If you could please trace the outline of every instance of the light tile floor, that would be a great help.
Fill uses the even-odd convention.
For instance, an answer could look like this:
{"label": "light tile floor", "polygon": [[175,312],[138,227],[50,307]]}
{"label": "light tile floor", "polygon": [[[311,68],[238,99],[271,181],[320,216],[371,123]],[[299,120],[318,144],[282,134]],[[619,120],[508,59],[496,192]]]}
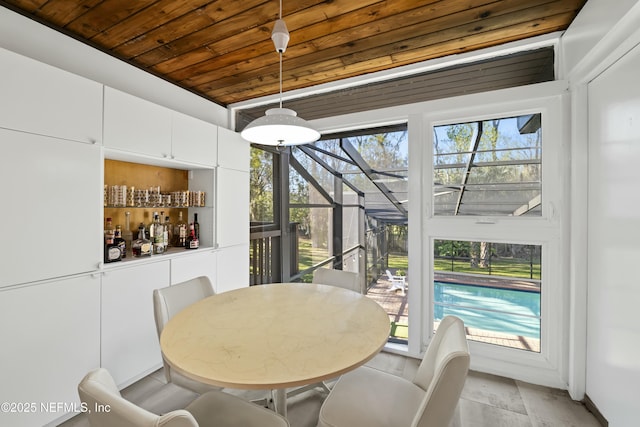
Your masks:
{"label": "light tile floor", "polygon": [[[468,375],[456,413],[450,427],[502,426],[533,427],[599,427],[600,425],[593,415],[586,410],[583,404],[571,400],[567,392],[534,385],[506,378],[471,371]],[[162,371],[157,371],[122,391],[125,398],[155,413],[162,413],[186,406],[197,395],[172,384],[167,384]],[[292,427],[315,427],[320,407],[325,396],[319,391],[313,390],[288,399],[288,417]],[[420,361],[389,353],[380,353],[367,365],[410,379],[415,373]],[[88,427],[89,423],[85,416],[81,414],[61,424],[64,427]],[[251,399],[260,397],[255,391],[249,393],[236,390],[227,390]]]}

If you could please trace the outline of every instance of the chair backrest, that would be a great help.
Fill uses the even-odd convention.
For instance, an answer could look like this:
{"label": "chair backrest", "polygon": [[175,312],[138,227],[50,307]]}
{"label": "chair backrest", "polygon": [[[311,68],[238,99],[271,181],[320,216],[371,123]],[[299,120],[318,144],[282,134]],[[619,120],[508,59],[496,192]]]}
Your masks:
{"label": "chair backrest", "polygon": [[324,268],[319,268],[314,271],[313,276],[312,283],[330,285],[347,289],[360,293],[362,293],[362,289],[360,281],[360,275],[354,272]]}
{"label": "chair backrest", "polygon": [[[186,307],[214,294],[213,288],[210,279],[206,276],[202,276],[164,288],[154,290],[153,295],[154,313],[157,332],[159,338],[165,326],[170,319]],[[201,393],[215,388],[199,383],[173,371],[163,358],[164,371],[167,381],[180,385],[196,392]]]}
{"label": "chair backrest", "polygon": [[198,427],[198,424],[192,414],[185,410],[176,410],[160,416],[152,413],[130,402],[122,397],[112,377],[106,369],[99,368],[90,372],[83,378],[78,386],[78,392],[82,403],[86,406],[89,422],[92,427],[110,427],[114,426],[123,427]]}
{"label": "chair backrest", "polygon": [[448,426],[452,418],[465,382],[470,362],[470,357],[464,324],[461,319],[454,316],[446,316],[440,323],[419,367],[413,382],[426,391],[420,409],[413,420],[412,427],[439,426]]}
{"label": "chair backrest", "polygon": [[393,274],[387,269],[386,272],[386,274],[389,280],[392,281],[394,280]]}

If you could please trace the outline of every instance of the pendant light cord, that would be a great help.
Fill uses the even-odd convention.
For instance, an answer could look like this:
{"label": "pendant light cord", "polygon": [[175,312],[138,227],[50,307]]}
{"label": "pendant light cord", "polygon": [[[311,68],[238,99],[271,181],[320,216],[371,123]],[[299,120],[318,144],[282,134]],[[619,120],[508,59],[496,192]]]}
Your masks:
{"label": "pendant light cord", "polygon": [[283,87],[282,70],[282,66],[283,54],[281,53],[279,53],[279,65],[280,69],[279,73],[280,77],[279,87],[280,95],[280,101],[279,103],[281,109],[282,107],[282,97]]}
{"label": "pendant light cord", "polygon": [[[282,102],[283,82],[282,69],[283,53],[278,51],[279,55],[279,89],[280,95],[279,106],[282,110]],[[279,5],[279,19],[282,19],[282,0],[280,0]]]}

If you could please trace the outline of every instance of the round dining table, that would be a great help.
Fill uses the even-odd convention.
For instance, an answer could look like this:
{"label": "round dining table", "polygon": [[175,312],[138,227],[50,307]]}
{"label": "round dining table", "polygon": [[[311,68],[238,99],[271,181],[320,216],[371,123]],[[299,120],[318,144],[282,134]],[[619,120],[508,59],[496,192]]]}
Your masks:
{"label": "round dining table", "polygon": [[275,411],[286,416],[286,388],[311,384],[337,377],[364,364],[375,356],[384,346],[389,336],[390,322],[389,316],[381,306],[369,298],[356,292],[328,285],[301,283],[279,283],[253,286],[213,295],[189,306],[173,317],[164,328],[160,340],[163,357],[175,370],[192,379],[217,386],[240,389],[259,389],[274,390]]}

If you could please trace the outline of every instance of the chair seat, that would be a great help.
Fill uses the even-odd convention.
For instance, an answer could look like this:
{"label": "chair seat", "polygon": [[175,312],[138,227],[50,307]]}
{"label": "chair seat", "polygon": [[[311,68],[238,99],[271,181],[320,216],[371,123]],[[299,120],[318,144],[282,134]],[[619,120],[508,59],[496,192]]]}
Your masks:
{"label": "chair seat", "polygon": [[191,413],[198,423],[199,427],[209,427],[222,426],[229,427],[236,426],[240,427],[249,426],[272,427],[286,427],[290,425],[285,418],[264,407],[249,403],[230,394],[220,391],[213,390],[200,396],[185,408],[190,413]]}
{"label": "chair seat", "polygon": [[319,416],[318,427],[353,427],[357,426],[378,427],[410,427],[426,392],[412,382],[400,377],[365,366],[364,366],[342,376],[337,382],[322,406]]}

